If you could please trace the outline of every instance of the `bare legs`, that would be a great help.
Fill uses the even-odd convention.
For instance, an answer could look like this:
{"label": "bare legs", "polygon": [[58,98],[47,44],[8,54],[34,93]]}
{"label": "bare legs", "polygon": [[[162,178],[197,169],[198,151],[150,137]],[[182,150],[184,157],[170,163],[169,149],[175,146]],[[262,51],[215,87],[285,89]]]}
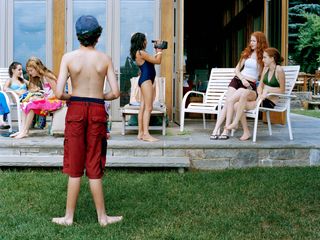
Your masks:
{"label": "bare legs", "polygon": [[[218,118],[214,129],[211,135],[218,135],[221,126],[226,119],[225,127],[221,135],[228,136],[230,130],[238,128],[238,123],[240,119],[243,126],[244,131],[243,135],[239,140],[246,140],[251,137],[249,129],[247,124],[246,117],[243,113],[245,109],[254,109],[255,103],[256,93],[242,88],[236,89],[229,87],[226,98],[225,106],[223,108]],[[235,111],[236,113],[235,118],[234,115]]]}
{"label": "bare legs", "polygon": [[[240,119],[243,130],[243,134],[240,138],[241,141],[245,141],[249,139],[250,139],[251,136],[247,121],[246,115],[244,114],[242,114],[241,119]],[[234,108],[236,112],[239,105],[239,102],[237,102],[234,107]]]}
{"label": "bare legs", "polygon": [[[122,220],[122,216],[107,216],[105,208],[104,197],[103,193],[102,180],[100,179],[89,179],[90,188],[96,208],[98,221],[101,226],[106,226],[106,225],[118,222]],[[66,212],[64,217],[53,218],[52,221],[53,222],[60,225],[66,225],[64,226],[72,225],[78,197],[80,189],[81,178],[75,178],[69,177],[68,186],[67,199],[66,208]]]}
{"label": "bare legs", "polygon": [[245,141],[249,139],[250,139],[251,136],[250,131],[248,127],[247,119],[245,115],[246,114],[243,114],[240,120],[242,125],[243,130],[243,134],[240,138],[241,141]]}
{"label": "bare legs", "polygon": [[33,120],[34,116],[35,115],[33,110],[30,110],[28,114],[26,115],[23,111],[22,114],[22,131],[20,132],[15,133],[10,135],[10,137],[13,137],[17,139],[20,139],[28,136],[28,133]]}
{"label": "bare legs", "polygon": [[137,138],[144,141],[153,142],[158,141],[159,139],[152,137],[149,132],[149,125],[151,113],[153,108],[154,92],[153,86],[151,81],[147,80],[148,81],[143,82],[141,86],[141,103],[138,116],[138,127],[139,129]]}
{"label": "bare legs", "polygon": [[242,88],[238,89],[236,94],[232,97],[231,101],[233,104],[234,107],[237,101],[238,103],[236,110],[236,113],[232,123],[226,126],[228,130],[236,129],[241,118],[244,114],[244,110],[246,109],[247,102],[250,101],[254,101],[256,97],[256,93],[253,91],[252,91],[245,89]]}
{"label": "bare legs", "polygon": [[100,179],[91,179],[89,180],[90,184],[90,187],[95,204],[97,213],[98,221],[101,226],[106,226],[106,225],[118,222],[122,220],[122,216],[107,216],[105,208],[104,198],[103,193],[102,180]]}
{"label": "bare legs", "polygon": [[[248,101],[245,103],[245,107],[242,111],[242,106],[240,106],[241,104],[241,100],[238,101],[240,102],[235,103],[234,108],[234,109],[237,113],[240,108],[242,114],[241,115],[240,119],[243,130],[243,134],[240,138],[241,141],[245,141],[249,139],[250,139],[251,135],[250,130],[249,130],[246,116],[244,113],[244,109],[250,110],[255,108],[256,104],[256,101]],[[236,118],[235,119],[236,121]]]}
{"label": "bare legs", "polygon": [[66,210],[65,215],[64,217],[54,218],[52,219],[52,223],[53,222],[60,225],[72,225],[73,221],[76,204],[80,189],[80,184],[81,178],[75,178],[69,177],[67,195]]}
{"label": "bare legs", "polygon": [[143,97],[141,94],[140,101],[140,106],[138,116],[138,134],[137,138],[138,140],[142,140],[143,134],[143,119],[144,113],[145,109],[144,111],[145,106]]}
{"label": "bare legs", "polygon": [[[227,109],[232,108],[233,110],[233,106],[230,106],[230,104],[229,100],[231,97],[236,91],[236,89],[232,87],[229,87],[227,92],[226,95],[226,101],[224,106],[222,109],[221,113],[220,113],[218,118],[214,129],[212,133],[212,135],[218,135],[219,133],[219,131],[225,119],[226,119],[226,126],[230,124],[232,118],[229,118],[227,115]],[[223,134],[227,135],[228,133],[229,132],[224,130],[222,134]]]}

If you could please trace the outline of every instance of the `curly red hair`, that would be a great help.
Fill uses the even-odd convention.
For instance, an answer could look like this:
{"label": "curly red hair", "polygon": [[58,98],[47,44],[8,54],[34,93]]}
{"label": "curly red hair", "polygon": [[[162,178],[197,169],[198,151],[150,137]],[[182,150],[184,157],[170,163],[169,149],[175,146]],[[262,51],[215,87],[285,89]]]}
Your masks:
{"label": "curly red hair", "polygon": [[[260,31],[255,31],[250,35],[250,39],[253,35],[256,38],[257,42],[257,46],[256,50],[257,56],[257,60],[260,67],[260,75],[262,71],[264,66],[262,59],[263,59],[263,53],[265,49],[269,47],[269,45],[266,37],[264,33]],[[246,48],[242,51],[241,55],[240,60],[249,58],[253,51],[252,50],[250,46],[250,42],[249,42]]]}

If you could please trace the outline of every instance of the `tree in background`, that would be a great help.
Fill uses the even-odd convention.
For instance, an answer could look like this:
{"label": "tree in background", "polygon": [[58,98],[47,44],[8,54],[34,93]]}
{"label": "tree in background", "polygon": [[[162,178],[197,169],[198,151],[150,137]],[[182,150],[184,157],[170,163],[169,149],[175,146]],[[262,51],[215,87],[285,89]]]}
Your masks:
{"label": "tree in background", "polygon": [[297,61],[301,62],[301,71],[310,73],[314,73],[317,68],[320,67],[320,16],[313,14],[306,14],[305,16],[307,20],[305,24],[299,28],[298,41],[296,46],[296,50],[295,56]]}
{"label": "tree in background", "polygon": [[[317,45],[314,38],[319,35],[320,30],[317,24],[317,20],[320,15],[320,7],[319,0],[293,0],[289,2],[289,60],[290,64],[299,64],[301,67],[301,71],[312,73],[319,67],[316,61],[318,61],[319,45]],[[311,31],[308,33],[306,32]]]}

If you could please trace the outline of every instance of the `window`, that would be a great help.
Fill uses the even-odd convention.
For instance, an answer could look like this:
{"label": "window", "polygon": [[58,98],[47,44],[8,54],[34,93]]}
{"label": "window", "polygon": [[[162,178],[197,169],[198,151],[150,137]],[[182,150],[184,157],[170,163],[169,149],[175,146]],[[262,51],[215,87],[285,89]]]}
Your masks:
{"label": "window", "polygon": [[21,62],[24,65],[29,57],[35,56],[41,59],[48,67],[52,67],[52,0],[15,0],[11,1],[8,1],[8,33],[7,37],[8,54],[7,61],[9,64],[12,60]]}
{"label": "window", "polygon": [[281,15],[282,9],[282,5],[281,1],[270,1],[268,7],[269,7],[268,11],[269,11],[268,23],[267,24],[269,25],[268,30],[268,35],[269,45],[281,50],[281,34],[274,34],[277,33],[281,33],[281,19],[282,13]]}
{"label": "window", "polygon": [[97,49],[101,51],[106,52],[106,24],[107,2],[109,1],[103,0],[73,0],[72,2],[73,6],[72,11],[73,9],[73,14],[72,23],[70,27],[72,26],[72,31],[70,31],[73,35],[72,49],[78,49],[80,45],[79,46],[79,42],[77,39],[75,29],[75,24],[78,18],[82,15],[92,15],[97,18],[98,22],[102,26],[103,30],[98,42],[96,46]]}
{"label": "window", "polygon": [[[154,50],[151,40],[159,38],[160,20],[160,0],[67,0],[67,50],[71,51],[80,47],[76,36],[75,29],[75,22],[81,15],[86,14],[95,16],[100,24],[103,28],[102,34],[97,44],[96,48],[112,57],[115,71],[120,88],[121,95],[119,99],[112,101],[111,113],[113,120],[120,120],[119,107],[129,103],[130,81],[132,75],[130,62],[128,61],[130,46],[130,41],[132,34],[138,31],[147,34],[148,44],[147,51],[153,54]],[[106,91],[108,91],[108,87],[106,84]]]}
{"label": "window", "polygon": [[7,64],[5,64],[5,60],[7,55],[7,49],[5,45],[6,33],[5,35],[6,29],[6,25],[5,25],[7,17],[6,14],[6,6],[5,1],[0,1],[0,66],[1,68],[6,67],[7,67]]}
{"label": "window", "polygon": [[148,41],[147,50],[151,54],[154,52],[153,45],[151,42],[152,39],[156,39],[157,32],[155,30],[160,28],[156,26],[159,22],[157,17],[156,4],[156,0],[139,0],[141,1],[133,0],[121,0],[120,3],[120,88],[121,92],[120,101],[120,106],[124,106],[125,104],[129,103],[130,83],[130,78],[138,75],[138,71],[137,67],[133,67],[134,65],[130,64],[130,45],[130,41],[132,34],[136,32],[140,32],[145,33]]}

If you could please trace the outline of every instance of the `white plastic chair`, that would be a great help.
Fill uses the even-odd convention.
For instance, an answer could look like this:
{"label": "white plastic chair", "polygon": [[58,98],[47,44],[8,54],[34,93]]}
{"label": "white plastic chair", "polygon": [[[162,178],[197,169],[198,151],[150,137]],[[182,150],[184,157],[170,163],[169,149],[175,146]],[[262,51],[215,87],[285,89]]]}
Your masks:
{"label": "white plastic chair", "polygon": [[[235,75],[235,68],[212,68],[206,91],[206,93],[201,92],[197,91],[188,91],[184,96],[181,104],[180,123],[180,131],[183,132],[184,128],[185,113],[189,112],[190,113],[203,113],[203,122],[204,130],[206,126],[205,114],[215,114],[219,115],[220,112],[225,100],[225,93],[227,92],[229,83]],[[197,94],[203,96],[203,103],[195,103],[191,102],[187,107],[185,107],[187,99],[190,94]]]}
{"label": "white plastic chair", "polygon": [[8,121],[10,125],[10,129],[9,130],[11,133],[12,129],[12,111],[15,106],[16,108],[17,116],[18,128],[20,132],[22,129],[22,118],[20,106],[20,100],[18,95],[13,91],[8,91],[4,92],[3,89],[5,83],[10,77],[8,72],[8,68],[0,68],[0,87],[1,91],[4,95],[6,99],[7,104],[10,111],[11,112],[7,115],[8,117]]}

